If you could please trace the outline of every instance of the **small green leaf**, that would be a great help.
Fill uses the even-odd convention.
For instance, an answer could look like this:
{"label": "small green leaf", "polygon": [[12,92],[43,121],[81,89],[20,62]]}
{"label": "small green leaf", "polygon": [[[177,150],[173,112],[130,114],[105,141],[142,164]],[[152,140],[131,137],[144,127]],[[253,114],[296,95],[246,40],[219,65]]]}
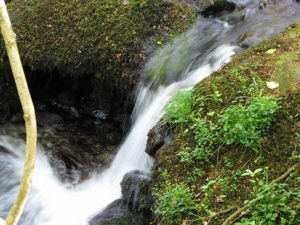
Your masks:
{"label": "small green leaf", "polygon": [[264,169],[261,168],[256,169],[253,173],[255,174],[260,172]]}

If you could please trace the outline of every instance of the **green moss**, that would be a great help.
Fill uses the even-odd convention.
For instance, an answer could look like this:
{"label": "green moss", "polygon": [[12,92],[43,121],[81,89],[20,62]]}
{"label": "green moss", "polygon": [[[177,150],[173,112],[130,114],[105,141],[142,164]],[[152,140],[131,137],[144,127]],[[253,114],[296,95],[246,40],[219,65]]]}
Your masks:
{"label": "green moss", "polygon": [[[291,88],[294,88],[299,87],[300,83],[300,50],[296,50],[298,51],[290,52],[277,56],[276,67],[274,76],[274,80],[278,82],[280,91],[287,91]],[[298,36],[292,36],[295,38]]]}
{"label": "green moss", "polygon": [[[245,200],[253,198],[253,191],[260,186],[257,180],[253,183],[250,177],[241,176],[247,169],[254,171],[259,168],[264,170],[255,177],[262,182],[267,182],[278,177],[292,165],[299,161],[300,150],[299,145],[300,128],[299,123],[299,103],[300,99],[299,80],[299,38],[300,30],[298,24],[293,24],[286,31],[279,35],[254,46],[235,58],[221,69],[198,84],[193,91],[196,102],[192,114],[195,120],[188,120],[175,127],[175,138],[169,145],[164,147],[159,153],[157,165],[153,170],[154,178],[158,192],[158,196],[163,196],[166,190],[165,182],[175,186],[180,183],[186,184],[193,191],[194,200],[199,202],[194,211],[194,216],[185,216],[196,224],[201,224],[205,221],[210,220],[210,224],[222,224],[235,208],[241,207]],[[259,151],[253,151],[252,147],[239,143],[226,143],[226,136],[221,140],[214,140],[204,143],[203,149],[209,149],[204,160],[202,156],[191,161],[181,159],[199,147],[199,134],[205,135],[203,129],[199,130],[195,124],[202,120],[208,121],[212,125],[216,124],[220,126],[218,121],[226,110],[241,106],[248,106],[250,98],[254,100],[256,96],[273,96],[280,99],[279,104],[280,108],[268,126],[269,130],[265,127],[258,128],[262,130],[262,135],[257,142]],[[285,181],[287,190],[298,196],[300,192],[300,181],[297,177],[300,172],[299,166]],[[289,198],[285,206],[297,212],[294,222],[300,219],[299,208],[299,199]],[[272,89],[267,87],[267,81],[279,82],[279,87]],[[223,212],[211,218],[213,212]],[[156,205],[161,204],[156,199]],[[276,220],[273,224],[280,224]]]}
{"label": "green moss", "polygon": [[9,4],[9,11],[18,40],[18,44],[23,63],[34,69],[38,69],[50,72],[55,70],[64,75],[71,75],[75,77],[92,74],[102,79],[107,78],[116,86],[120,86],[121,82],[125,81],[124,87],[129,83],[133,83],[132,71],[145,62],[145,57],[141,51],[144,41],[164,27],[173,35],[184,31],[195,18],[195,12],[183,4],[166,4],[159,0],[117,0],[113,1],[107,0],[98,1],[94,0],[80,1],[60,0],[56,1],[46,0],[39,1],[31,0],[26,1],[16,0]]}

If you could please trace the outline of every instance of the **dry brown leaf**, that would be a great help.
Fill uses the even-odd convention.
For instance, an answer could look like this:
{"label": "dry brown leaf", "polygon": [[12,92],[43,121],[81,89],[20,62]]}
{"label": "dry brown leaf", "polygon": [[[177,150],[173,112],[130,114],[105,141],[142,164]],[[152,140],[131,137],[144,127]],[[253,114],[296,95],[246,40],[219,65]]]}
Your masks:
{"label": "dry brown leaf", "polygon": [[217,197],[216,201],[219,203],[224,202],[224,199],[221,197]]}
{"label": "dry brown leaf", "polygon": [[116,54],[117,61],[120,62],[121,54]]}

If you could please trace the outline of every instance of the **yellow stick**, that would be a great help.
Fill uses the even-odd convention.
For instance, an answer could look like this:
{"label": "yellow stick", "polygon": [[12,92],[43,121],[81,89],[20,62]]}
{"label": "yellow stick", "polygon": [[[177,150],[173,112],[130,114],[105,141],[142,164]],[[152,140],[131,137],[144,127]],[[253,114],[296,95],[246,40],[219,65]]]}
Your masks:
{"label": "yellow stick", "polygon": [[31,97],[23,69],[18,50],[16,40],[16,36],[12,28],[11,23],[4,0],[0,0],[0,23],[1,31],[5,44],[7,51],[7,53],[19,96],[23,111],[26,129],[26,152],[24,169],[22,178],[17,197],[13,206],[6,220],[7,225],[16,225],[22,213],[27,197],[29,193],[33,173],[35,165],[36,152],[37,138],[37,132],[35,112]]}

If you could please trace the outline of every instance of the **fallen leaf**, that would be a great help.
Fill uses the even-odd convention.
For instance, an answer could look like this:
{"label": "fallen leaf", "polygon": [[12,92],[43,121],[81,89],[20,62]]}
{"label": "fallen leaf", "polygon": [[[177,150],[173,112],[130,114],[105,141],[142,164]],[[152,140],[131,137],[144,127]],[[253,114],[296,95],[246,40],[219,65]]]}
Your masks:
{"label": "fallen leaf", "polygon": [[279,85],[279,83],[272,81],[268,82],[266,82],[268,88],[273,89],[278,87]]}
{"label": "fallen leaf", "polygon": [[185,220],[183,220],[182,225],[187,225],[187,221]]}
{"label": "fallen leaf", "polygon": [[224,202],[223,198],[219,197],[217,197],[216,201],[219,203]]}
{"label": "fallen leaf", "polygon": [[265,52],[268,54],[272,54],[276,52],[276,49],[269,49],[269,50]]}
{"label": "fallen leaf", "polygon": [[117,61],[120,62],[121,54],[116,54]]}

